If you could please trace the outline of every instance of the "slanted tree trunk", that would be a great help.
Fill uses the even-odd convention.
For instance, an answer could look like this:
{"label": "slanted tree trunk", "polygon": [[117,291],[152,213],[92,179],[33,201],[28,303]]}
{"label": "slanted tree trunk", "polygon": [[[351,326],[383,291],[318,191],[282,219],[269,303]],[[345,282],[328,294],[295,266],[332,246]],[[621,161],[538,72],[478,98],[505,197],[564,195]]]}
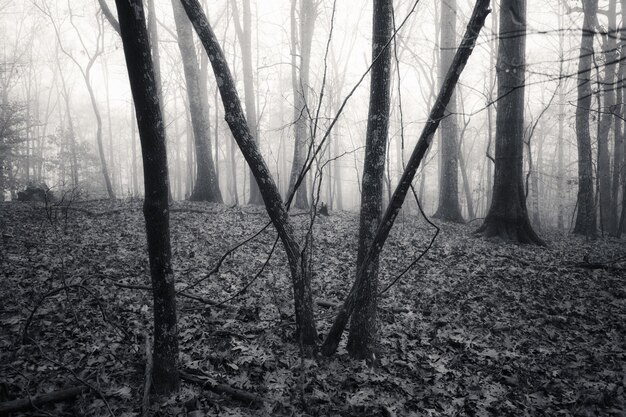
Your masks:
{"label": "slanted tree trunk", "polygon": [[497,70],[498,86],[498,105],[496,117],[495,159],[494,187],[491,206],[483,224],[476,232],[487,237],[496,237],[515,242],[544,245],[542,241],[531,227],[526,206],[523,172],[525,55],[526,33],[526,0],[502,0],[500,4],[500,33]]}
{"label": "slanted tree trunk", "polygon": [[134,104],[131,103],[131,159],[132,157],[131,166],[132,183],[133,191],[133,197],[139,197],[138,172],[137,164],[136,145],[136,131],[135,127],[137,123],[135,113]]}
{"label": "slanted tree trunk", "polygon": [[[460,223],[464,222],[459,204],[458,181],[458,147],[457,95],[455,91],[450,100],[447,110],[447,117],[442,120],[440,132],[440,162],[439,185],[439,203],[434,217],[440,218],[441,220]],[[455,53],[456,39],[456,0],[441,1],[440,59],[439,72],[439,84],[441,85],[449,68]]]}
{"label": "slanted tree trunk", "polygon": [[594,26],[598,5],[598,0],[583,0],[584,17],[578,69],[578,94],[576,110],[576,130],[578,150],[578,192],[577,205],[578,209],[573,232],[590,237],[595,237],[597,233],[596,213],[594,199],[593,174],[591,140],[589,122],[590,110],[592,102],[591,79],[591,67],[594,50],[593,44],[594,36]]}
{"label": "slanted tree trunk", "polygon": [[[297,0],[292,0],[291,12],[292,70],[292,80],[294,96],[294,127],[295,131],[294,154],[290,178],[289,194],[292,193],[307,158],[307,149],[310,144],[310,137],[308,129],[309,113],[308,103],[309,73],[311,53],[311,47],[316,16],[317,16],[317,4],[312,0],[300,0],[299,19],[296,19],[296,7]],[[296,208],[305,209],[309,208],[307,180],[303,180],[296,192],[295,203]],[[298,55],[300,59],[298,66],[296,58]]]}
{"label": "slanted tree trunk", "polygon": [[209,114],[206,108],[208,103],[204,102],[201,97],[199,68],[198,61],[193,41],[192,29],[178,0],[172,0],[179,48],[182,58],[187,89],[188,100],[193,130],[197,168],[195,184],[189,199],[193,201],[206,201],[222,203],[222,198],[215,172],[214,163],[211,155]]}
{"label": "slanted tree trunk", "polygon": [[[243,25],[241,24],[237,4],[237,0],[232,0],[233,12],[233,18],[237,35],[242,53],[244,88],[244,93],[246,118],[252,134],[259,147],[258,126],[258,119],[256,109],[253,68],[252,66],[251,13],[250,0],[243,0]],[[259,205],[263,204],[263,200],[253,174],[250,171],[250,195],[249,204]]]}
{"label": "slanted tree trunk", "polygon": [[168,394],[177,390],[179,385],[179,379],[177,367],[178,353],[176,306],[174,279],[171,263],[171,253],[169,229],[168,174],[164,124],[158,98],[143,7],[142,0],[116,0],[122,41],[137,118],[143,158],[145,194],[144,211],[154,302],[153,388],[157,394]]}
{"label": "slanted tree trunk", "polygon": [[311,278],[307,251],[302,251],[297,241],[294,229],[277,187],[248,127],[234,81],[222,50],[198,0],[180,0],[184,8],[207,52],[215,75],[220,81],[218,85],[224,108],[226,120],[237,143],[253,174],[263,198],[267,212],[275,227],[286,251],[294,289],[294,298],[297,332],[304,346],[314,346],[318,340],[315,326],[311,286]]}
{"label": "slanted tree trunk", "polygon": [[[373,0],[373,24],[372,57],[374,61],[371,71],[370,95],[362,185],[357,264],[357,271],[364,260],[371,245],[382,214],[383,186],[390,111],[390,97],[391,49],[390,42],[392,31],[392,0]],[[352,357],[362,359],[372,359],[377,329],[376,321],[378,282],[378,253],[370,261],[371,265],[367,272],[356,277],[360,282],[356,282],[357,290],[355,294],[355,307],[351,322],[347,348]]]}
{"label": "slanted tree trunk", "polygon": [[340,338],[355,307],[356,294],[363,289],[356,288],[364,282],[360,277],[368,274],[373,265],[372,261],[378,257],[401,209],[405,198],[411,186],[416,173],[431,143],[438,126],[444,115],[448,103],[460,76],[475,45],[480,31],[489,12],[489,0],[477,0],[465,34],[455,56],[417,143],[408,161],[387,208],[380,222],[374,237],[363,261],[358,267],[357,278],[344,302],[341,306],[330,330],[321,348],[322,355],[330,356],[335,352],[339,344]]}

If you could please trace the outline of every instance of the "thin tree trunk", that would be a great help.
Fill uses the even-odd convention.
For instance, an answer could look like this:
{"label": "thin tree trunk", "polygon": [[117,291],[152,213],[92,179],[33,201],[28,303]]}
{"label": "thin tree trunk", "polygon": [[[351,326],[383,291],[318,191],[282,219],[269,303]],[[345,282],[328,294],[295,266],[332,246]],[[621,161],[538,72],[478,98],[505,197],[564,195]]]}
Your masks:
{"label": "thin tree trunk", "polygon": [[598,5],[598,0],[584,0],[582,4],[584,9],[584,19],[578,69],[578,96],[576,110],[576,130],[578,149],[578,192],[577,205],[578,209],[574,229],[574,233],[591,237],[595,237],[597,233],[593,180],[592,156],[589,120],[592,101],[591,80],[591,67],[594,49],[593,47],[594,27]]}
{"label": "thin tree trunk", "polygon": [[142,0],[116,0],[122,39],[127,68],[136,111],[143,156],[145,196],[144,211],[154,302],[154,321],[153,372],[152,379],[155,392],[159,394],[170,394],[179,388],[177,325],[174,279],[171,263],[171,253],[169,227],[168,173],[164,125],[161,112],[150,51],[150,45],[146,27]]}
{"label": "thin tree trunk", "polygon": [[308,267],[308,252],[300,250],[293,227],[279,191],[248,127],[232,75],[215,35],[197,0],[180,0],[184,7],[209,57],[215,76],[222,81],[218,85],[224,106],[225,118],[242,153],[252,171],[263,198],[267,212],[275,227],[286,251],[294,289],[294,300],[297,331],[302,344],[306,346],[314,346],[317,341],[312,298],[310,271]]}
{"label": "thin tree trunk", "polygon": [[138,172],[137,162],[136,147],[136,119],[134,105],[135,104],[131,103],[131,151],[132,163],[131,167],[132,175],[133,197],[139,197]]}
{"label": "thin tree trunk", "polygon": [[372,261],[378,257],[401,209],[405,198],[411,186],[415,175],[431,143],[438,126],[445,114],[446,107],[467,61],[473,50],[480,31],[489,12],[489,0],[477,0],[465,34],[458,49],[425,125],[381,221],[363,262],[359,264],[357,278],[344,302],[340,308],[329,332],[321,348],[322,355],[330,356],[335,352],[339,344],[340,338],[355,307],[356,293],[363,290],[357,289],[357,284],[363,282],[359,277],[365,275],[373,265]]}
{"label": "thin tree trunk", "polygon": [[[252,134],[258,147],[259,147],[258,124],[255,98],[254,77],[252,63],[252,43],[251,36],[252,30],[250,0],[243,0],[243,25],[241,24],[237,4],[237,0],[232,0],[233,19],[242,54],[245,107],[246,118]],[[251,171],[249,175],[250,183],[250,193],[249,204],[259,205],[263,204],[263,200],[253,174]]]}
{"label": "thin tree trunk", "polygon": [[[392,32],[392,0],[374,0],[373,11],[373,19],[372,60],[371,79],[365,155],[363,173],[357,263],[357,271],[367,255],[378,227],[383,208],[383,185],[389,124],[390,98],[391,48],[389,44]],[[362,359],[373,359],[377,329],[378,275],[379,261],[377,253],[370,260],[370,266],[365,274],[359,274],[356,278],[355,305],[352,317],[347,348],[352,357]]]}

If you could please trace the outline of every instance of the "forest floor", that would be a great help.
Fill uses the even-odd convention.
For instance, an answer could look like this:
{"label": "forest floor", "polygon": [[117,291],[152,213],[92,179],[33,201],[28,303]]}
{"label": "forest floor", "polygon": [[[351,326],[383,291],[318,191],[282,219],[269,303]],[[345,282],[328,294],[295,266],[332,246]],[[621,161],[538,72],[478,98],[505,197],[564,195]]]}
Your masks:
{"label": "forest floor", "polygon": [[[262,208],[175,202],[171,216],[173,263],[178,290],[218,302],[237,296],[219,307],[186,298],[178,298],[181,368],[206,380],[204,386],[184,381],[178,395],[151,400],[155,415],[257,416],[262,415],[358,416],[626,416],[626,241],[607,238],[592,241],[548,230],[541,233],[548,242],[548,247],[520,246],[477,238],[471,233],[478,225],[445,225],[432,247],[411,271],[380,298],[379,353],[375,366],[348,358],[344,341],[335,357],[301,360],[294,334],[291,285],[281,244],[259,277],[243,294],[238,294],[263,266],[276,236],[271,227],[226,258],[220,270],[191,289],[186,288],[208,274],[226,250],[260,230],[268,220]],[[70,401],[38,407],[29,415],[138,415],[142,404],[145,335],[151,331],[151,292],[119,285],[148,286],[149,276],[141,202],[80,202],[65,214],[29,203],[0,204],[0,403],[74,386],[89,386],[91,390]],[[314,288],[316,299],[339,303],[353,281],[358,215],[333,211],[329,217],[320,217],[315,227]],[[409,216],[400,216],[384,251],[381,263],[381,290],[427,247],[434,231],[425,221]],[[264,403],[254,406],[210,390],[217,384],[225,384],[263,397]],[[333,308],[317,306],[319,335],[325,335],[334,317]],[[303,227],[309,216],[293,217]]]}

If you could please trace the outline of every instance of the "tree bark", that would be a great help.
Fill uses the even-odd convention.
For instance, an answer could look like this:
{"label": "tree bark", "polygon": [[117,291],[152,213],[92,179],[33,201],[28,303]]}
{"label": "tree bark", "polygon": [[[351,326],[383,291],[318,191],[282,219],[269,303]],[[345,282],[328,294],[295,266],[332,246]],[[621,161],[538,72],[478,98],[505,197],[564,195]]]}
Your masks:
{"label": "tree bark", "polygon": [[[254,77],[252,63],[252,45],[251,34],[252,30],[250,0],[243,0],[243,25],[241,24],[237,4],[237,0],[232,0],[233,12],[233,18],[237,35],[242,53],[244,92],[246,118],[252,134],[258,147],[259,147],[258,127],[258,120],[256,108],[254,84]],[[263,200],[253,174],[250,171],[250,193],[249,204],[258,205],[263,204]]]}
{"label": "tree bark", "polygon": [[294,289],[294,298],[297,332],[303,344],[309,346],[315,345],[317,340],[312,299],[311,285],[307,251],[301,251],[295,235],[295,231],[276,185],[251,133],[243,111],[233,78],[222,50],[198,0],[180,0],[198,35],[209,57],[215,76],[219,80],[218,85],[224,108],[226,121],[253,174],[263,198],[267,212],[275,227],[286,251]]}
{"label": "tree bark", "polygon": [[591,80],[591,67],[594,50],[593,46],[594,32],[594,26],[598,5],[598,0],[583,0],[584,17],[578,69],[578,94],[576,112],[576,130],[578,150],[578,192],[577,205],[578,209],[573,232],[590,237],[596,237],[597,231],[594,196],[591,140],[589,123],[590,111],[592,101]]}
{"label": "tree bark", "polygon": [[616,0],[609,0],[608,9],[608,34],[603,37],[603,54],[605,58],[604,75],[601,82],[603,99],[598,132],[598,151],[597,161],[600,221],[601,231],[614,231],[615,222],[611,215],[612,200],[611,189],[611,166],[609,148],[609,137],[613,123],[615,107],[616,73],[618,55],[616,38],[617,34],[616,11]]}
{"label": "tree bark", "polygon": [[[530,223],[527,212],[523,174],[525,62],[526,18],[526,0],[502,0],[500,7],[500,34],[497,69],[498,87],[498,107],[496,117],[495,159],[494,185],[491,205],[483,224],[476,232],[487,237],[498,237],[505,240],[523,243],[544,245],[543,241],[537,236]],[[511,33],[517,34],[511,37]]]}
{"label": "tree bark", "polygon": [[193,201],[207,201],[221,203],[223,202],[215,172],[214,163],[211,155],[209,114],[206,108],[208,103],[203,102],[200,92],[200,79],[198,62],[193,40],[193,34],[192,29],[178,0],[172,0],[176,27],[178,44],[182,58],[187,89],[187,93],[195,144],[197,169],[194,187],[189,199]]}
{"label": "tree bark", "polygon": [[[392,0],[374,0],[373,9],[373,21],[372,58],[374,62],[371,70],[370,95],[362,185],[357,265],[357,271],[364,260],[371,245],[382,214],[383,184],[389,123],[390,101],[391,46],[389,45],[392,33]],[[360,359],[372,359],[377,331],[376,317],[378,294],[378,254],[374,254],[370,260],[371,265],[367,272],[356,277],[355,307],[351,322],[347,348],[352,357]]]}
{"label": "tree bark", "polygon": [[340,338],[355,307],[356,293],[362,290],[357,288],[357,284],[364,282],[358,277],[368,274],[373,260],[380,254],[393,225],[402,207],[405,198],[411,186],[416,173],[431,143],[438,126],[444,115],[448,103],[460,76],[473,50],[480,31],[489,12],[489,0],[477,0],[463,39],[458,49],[425,125],[410,158],[407,163],[389,204],[380,222],[373,240],[363,261],[359,266],[356,279],[348,295],[339,310],[331,328],[321,348],[322,355],[330,356],[335,352],[339,344]]}
{"label": "tree bark", "polygon": [[[440,150],[439,203],[434,217],[440,218],[441,220],[460,223],[464,222],[459,204],[458,181],[458,135],[457,106],[457,95],[454,91],[448,105],[446,116],[441,122],[440,137]],[[456,0],[441,1],[440,59],[439,64],[439,85],[442,83],[454,57],[456,42]]]}
{"label": "tree bark", "polygon": [[116,0],[124,52],[136,113],[143,158],[145,197],[143,209],[145,220],[154,304],[153,388],[157,394],[168,394],[177,390],[179,385],[179,378],[177,366],[178,358],[177,324],[174,279],[171,263],[171,254],[169,226],[168,173],[164,125],[158,98],[143,7],[142,0]]}
{"label": "tree bark", "polygon": [[[295,185],[307,159],[307,148],[310,144],[310,136],[308,131],[309,119],[308,99],[309,73],[312,41],[317,9],[316,3],[312,0],[300,0],[299,18],[296,24],[295,7],[297,0],[292,0],[291,14],[292,66],[292,79],[294,98],[294,127],[295,131],[294,154],[290,178],[289,193],[293,193]],[[304,209],[309,209],[307,180],[303,180],[295,194],[295,208]],[[299,66],[295,63],[299,52],[300,59]]]}

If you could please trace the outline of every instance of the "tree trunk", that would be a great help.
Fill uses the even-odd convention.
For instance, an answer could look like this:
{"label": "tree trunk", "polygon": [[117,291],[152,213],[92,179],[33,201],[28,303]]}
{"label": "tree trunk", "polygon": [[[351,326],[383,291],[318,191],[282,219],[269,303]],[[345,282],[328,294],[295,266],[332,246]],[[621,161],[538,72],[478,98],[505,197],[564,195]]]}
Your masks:
{"label": "tree trunk", "polygon": [[611,167],[609,149],[609,137],[614,118],[615,98],[616,62],[618,58],[616,36],[616,0],[609,0],[608,9],[608,34],[603,37],[603,54],[605,58],[604,75],[601,83],[602,87],[603,103],[600,113],[600,123],[598,131],[598,154],[597,161],[600,220],[600,227],[602,231],[611,231],[611,227],[614,223],[611,214],[612,199],[611,192]]}
{"label": "tree trunk", "polygon": [[[542,245],[543,241],[537,236],[530,223],[526,206],[523,176],[524,116],[526,16],[526,0],[502,0],[500,6],[500,38],[499,42],[497,72],[499,98],[496,119],[495,158],[494,186],[491,206],[483,224],[476,232],[487,237],[499,237],[503,239],[516,242]],[[517,36],[509,36],[513,32]]]}
{"label": "tree trunk", "polygon": [[322,354],[329,356],[335,352],[339,344],[340,338],[355,307],[356,294],[363,290],[356,287],[364,282],[360,277],[368,275],[373,265],[372,261],[378,257],[383,247],[393,225],[402,207],[405,198],[412,184],[415,175],[431,143],[438,126],[445,114],[446,108],[452,94],[460,76],[473,50],[480,31],[489,12],[489,0],[477,0],[473,13],[462,41],[458,49],[425,125],[392,197],[364,259],[359,265],[356,279],[348,295],[339,310],[331,328],[321,348]]}
{"label": "tree trunk", "polygon": [[[244,90],[246,118],[252,134],[258,147],[259,147],[258,127],[258,119],[256,109],[253,68],[252,66],[251,15],[250,0],[243,0],[243,28],[240,19],[237,4],[237,0],[232,0],[233,12],[233,18],[237,35],[242,53]],[[259,205],[263,204],[263,200],[253,174],[250,171],[250,195],[249,204]]]}
{"label": "tree trunk", "polygon": [[133,194],[134,198],[139,196],[138,173],[137,163],[136,146],[136,131],[135,127],[137,123],[136,124],[136,119],[134,105],[135,104],[131,103],[131,159],[132,157],[131,170],[132,180]]}
{"label": "tree trunk", "polygon": [[[372,68],[364,166],[363,171],[357,265],[357,271],[364,260],[371,245],[382,214],[383,186],[390,107],[390,73],[391,49],[389,42],[392,32],[392,0],[374,0],[373,11]],[[378,253],[370,261],[371,265],[367,272],[356,277],[355,307],[351,322],[347,348],[352,357],[360,359],[373,359],[377,328],[376,318],[378,285]]]}
{"label": "tree trunk", "polygon": [[116,0],[125,58],[136,112],[143,157],[145,196],[144,211],[154,302],[153,388],[157,394],[168,394],[178,390],[179,380],[177,367],[178,357],[176,306],[174,279],[171,263],[171,253],[169,229],[168,174],[164,124],[158,98],[143,7],[142,0]]}
{"label": "tree trunk", "polygon": [[560,0],[559,5],[559,83],[558,87],[559,107],[558,123],[557,144],[557,197],[558,203],[557,226],[560,231],[564,230],[564,210],[565,188],[564,149],[564,135],[566,112],[565,114],[566,96],[564,76],[564,65],[565,53],[564,42],[565,38],[564,23],[563,25],[565,9]]}
{"label": "tree trunk", "polygon": [[203,102],[200,92],[200,82],[198,61],[193,41],[192,29],[178,0],[172,0],[176,27],[178,44],[182,58],[187,89],[188,100],[195,143],[197,170],[195,184],[189,199],[193,201],[206,201],[222,203],[222,198],[216,177],[214,165],[210,150],[210,126],[206,107],[208,103]]}
{"label": "tree trunk", "polygon": [[[620,216],[618,212],[619,203],[620,181],[623,181],[624,159],[625,150],[624,147],[624,137],[626,134],[626,125],[622,122],[626,109],[622,101],[626,96],[624,89],[626,88],[626,64],[623,59],[620,59],[617,73],[618,77],[616,86],[617,90],[617,106],[615,110],[616,115],[615,120],[615,136],[613,166],[612,189],[612,197],[611,218],[615,221],[611,226],[614,235],[620,236]],[[624,57],[626,53],[626,0],[621,0],[622,20],[622,24],[620,32],[620,57]]]}
{"label": "tree trunk", "polygon": [[248,127],[234,81],[223,53],[198,0],[180,0],[184,7],[209,57],[216,78],[221,81],[218,85],[222,99],[226,120],[240,149],[252,172],[262,195],[268,215],[272,221],[285,248],[291,273],[294,290],[294,298],[297,332],[303,344],[309,346],[315,345],[317,340],[312,299],[310,271],[308,267],[308,251],[301,251],[295,235],[294,229],[277,187]]}
{"label": "tree trunk", "polygon": [[595,237],[597,233],[593,180],[592,156],[589,120],[592,100],[591,81],[591,67],[593,56],[594,25],[598,6],[598,0],[584,0],[582,4],[584,9],[584,19],[578,69],[578,94],[576,110],[576,130],[578,149],[578,193],[577,204],[578,210],[573,232],[590,237]]}
{"label": "tree trunk", "polygon": [[[460,223],[464,222],[459,204],[458,181],[458,135],[457,106],[457,95],[454,91],[447,108],[447,116],[441,121],[440,138],[440,164],[439,187],[439,204],[434,217],[440,218],[441,220]],[[456,0],[441,1],[440,59],[439,72],[439,81],[440,87],[454,57],[456,42]]]}
{"label": "tree trunk", "polygon": [[[312,0],[300,0],[300,7],[298,25],[296,21],[296,6],[297,0],[292,0],[291,12],[292,70],[292,79],[294,98],[294,127],[295,131],[294,154],[290,178],[289,194],[293,192],[296,183],[308,156],[307,149],[310,144],[310,136],[308,130],[309,113],[308,104],[309,72],[311,53],[311,47],[316,16],[317,16],[317,4]],[[301,182],[295,197],[295,207],[301,209],[309,209],[307,180]],[[299,52],[300,59],[299,66],[295,63]],[[300,40],[298,50],[298,32]]]}

